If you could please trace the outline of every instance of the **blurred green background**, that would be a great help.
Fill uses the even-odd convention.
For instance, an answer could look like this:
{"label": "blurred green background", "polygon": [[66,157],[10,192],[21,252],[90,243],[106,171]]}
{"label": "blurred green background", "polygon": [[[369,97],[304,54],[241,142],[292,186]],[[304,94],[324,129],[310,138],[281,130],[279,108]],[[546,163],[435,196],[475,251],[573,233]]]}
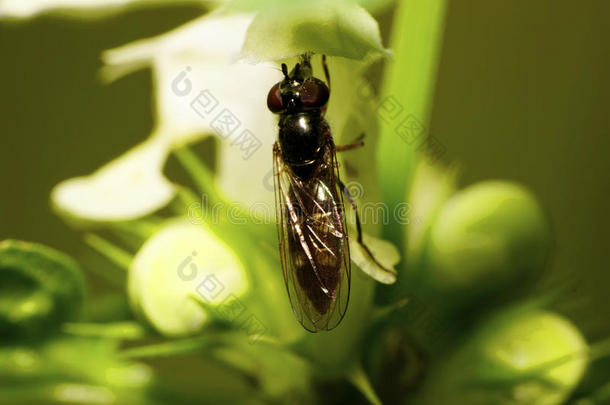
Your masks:
{"label": "blurred green background", "polygon": [[[610,159],[610,117],[608,110],[610,59],[608,18],[610,3],[599,1],[569,2],[540,1],[496,2],[477,0],[450,4],[429,132],[446,146],[446,160],[460,162],[462,186],[491,177],[518,181],[531,189],[549,213],[555,230],[555,253],[546,282],[572,275],[582,280],[573,284],[572,293],[562,307],[589,338],[604,337],[610,332],[610,323],[599,323],[599,313],[610,312],[606,255],[610,234]],[[202,13],[201,9],[190,6],[136,11],[102,20],[78,21],[56,17],[43,17],[30,21],[0,24],[0,171],[4,183],[0,191],[0,240],[8,237],[41,242],[74,255],[77,260],[86,248],[75,233],[50,211],[48,200],[51,188],[63,179],[87,174],[147,137],[152,127],[151,84],[150,71],[138,72],[106,87],[98,79],[101,51],[135,40],[164,32]]]}

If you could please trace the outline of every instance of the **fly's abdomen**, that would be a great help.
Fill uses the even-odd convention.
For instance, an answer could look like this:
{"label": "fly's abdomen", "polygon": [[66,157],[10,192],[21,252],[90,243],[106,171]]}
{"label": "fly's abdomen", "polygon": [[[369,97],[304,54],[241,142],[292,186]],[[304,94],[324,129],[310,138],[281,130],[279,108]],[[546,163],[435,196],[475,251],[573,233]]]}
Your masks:
{"label": "fly's abdomen", "polygon": [[317,312],[321,315],[328,313],[333,307],[341,279],[341,275],[344,253],[345,235],[341,226],[336,226],[342,222],[337,220],[338,211],[328,210],[320,210],[321,206],[328,207],[326,198],[332,198],[332,194],[325,194],[325,190],[320,191],[324,184],[318,184],[308,193],[317,198],[304,207],[306,212],[299,210],[295,212],[297,219],[294,226],[289,229],[288,247],[298,283]]}
{"label": "fly's abdomen", "polygon": [[[329,310],[335,298],[338,285],[340,279],[342,243],[338,240],[327,240],[324,247],[317,248],[307,254],[302,248],[300,242],[299,237],[295,232],[290,238],[289,249],[294,265],[298,282],[317,312],[322,315],[326,314]],[[310,232],[306,231],[306,237],[309,237]]]}

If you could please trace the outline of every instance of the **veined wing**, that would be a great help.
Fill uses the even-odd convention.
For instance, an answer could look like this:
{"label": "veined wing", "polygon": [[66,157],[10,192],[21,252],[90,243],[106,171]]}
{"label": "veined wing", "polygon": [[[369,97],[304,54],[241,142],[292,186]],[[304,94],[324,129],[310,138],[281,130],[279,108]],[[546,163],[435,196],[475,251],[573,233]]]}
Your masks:
{"label": "veined wing", "polygon": [[344,211],[343,200],[338,188],[338,171],[333,143],[329,142],[325,147],[323,163],[309,181],[303,181],[294,175],[289,167],[284,164],[278,146],[274,146],[274,161],[277,221],[281,260],[284,278],[292,308],[299,322],[309,331],[330,330],[337,326],[345,314],[349,298],[351,267],[350,269],[349,246]]}

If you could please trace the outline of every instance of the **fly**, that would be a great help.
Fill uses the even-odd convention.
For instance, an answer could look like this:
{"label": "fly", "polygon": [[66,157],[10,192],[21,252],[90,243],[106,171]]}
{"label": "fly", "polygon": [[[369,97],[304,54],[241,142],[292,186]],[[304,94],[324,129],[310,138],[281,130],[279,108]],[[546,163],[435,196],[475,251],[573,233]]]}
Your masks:
{"label": "fly", "polygon": [[[343,193],[355,210],[356,206],[339,176],[336,152],[363,146],[363,142],[342,146],[335,146],[329,125],[324,117],[330,94],[330,78],[325,56],[321,58],[327,83],[313,76],[309,53],[305,54],[289,73],[286,64],[282,64],[283,79],[272,87],[268,94],[267,101],[268,108],[279,116],[279,136],[273,147],[273,153],[277,219],[280,254],[284,279],[293,311],[304,328],[311,332],[333,329],[342,321],[347,309],[350,291],[351,267],[348,235],[343,202]],[[358,241],[370,256],[370,250],[363,245],[360,223],[356,210]]]}

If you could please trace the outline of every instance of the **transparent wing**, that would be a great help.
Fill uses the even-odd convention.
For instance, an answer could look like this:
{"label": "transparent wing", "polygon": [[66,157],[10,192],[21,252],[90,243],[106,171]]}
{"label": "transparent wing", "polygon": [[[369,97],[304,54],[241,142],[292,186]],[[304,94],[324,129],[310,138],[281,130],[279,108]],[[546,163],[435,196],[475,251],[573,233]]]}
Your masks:
{"label": "transparent wing", "polygon": [[278,146],[274,147],[274,160],[277,222],[281,259],[285,283],[293,310],[300,323],[309,331],[330,330],[339,324],[346,312],[349,296],[351,270],[350,266],[348,237],[344,213],[343,199],[338,188],[338,173],[334,146],[330,141],[325,148],[323,163],[309,181],[303,181],[294,175],[289,167],[284,165]]}

